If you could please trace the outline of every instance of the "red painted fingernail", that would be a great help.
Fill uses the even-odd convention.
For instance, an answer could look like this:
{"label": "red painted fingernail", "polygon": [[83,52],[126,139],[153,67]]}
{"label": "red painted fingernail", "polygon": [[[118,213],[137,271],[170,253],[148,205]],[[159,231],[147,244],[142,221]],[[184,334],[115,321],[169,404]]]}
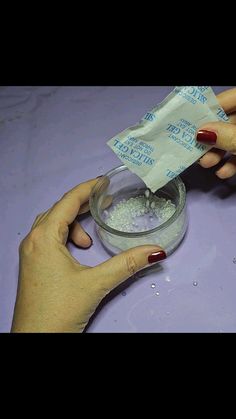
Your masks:
{"label": "red painted fingernail", "polygon": [[217,137],[216,133],[211,131],[203,130],[199,130],[196,137],[197,141],[204,143],[208,145],[214,145],[216,143]]}
{"label": "red painted fingernail", "polygon": [[157,262],[162,260],[166,258],[167,257],[165,252],[162,250],[151,254],[148,258],[148,262],[151,263]]}

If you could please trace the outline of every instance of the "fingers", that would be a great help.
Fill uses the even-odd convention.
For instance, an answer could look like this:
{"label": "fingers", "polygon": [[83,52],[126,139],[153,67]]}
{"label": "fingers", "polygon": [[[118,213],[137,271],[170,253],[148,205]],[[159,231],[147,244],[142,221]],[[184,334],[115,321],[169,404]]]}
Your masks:
{"label": "fingers", "polygon": [[86,248],[90,247],[92,244],[92,240],[88,234],[89,233],[86,233],[80,224],[76,221],[74,221],[72,225],[71,225],[69,237],[73,242],[76,245],[81,247]]}
{"label": "fingers", "polygon": [[61,200],[57,202],[51,210],[49,215],[52,220],[56,220],[67,225],[71,224],[79,213],[80,206],[88,201],[90,195],[93,187],[98,181],[98,179],[94,179],[89,181],[88,181],[77,186],[63,196]]}
{"label": "fingers", "polygon": [[79,210],[79,211],[78,215],[81,215],[86,213],[90,210],[89,206],[89,202],[85,202],[87,203],[82,204]]}
{"label": "fingers", "polygon": [[[44,213],[38,215],[35,220],[31,230],[40,224],[45,223],[48,232],[50,229],[50,234],[54,234],[54,237],[62,243],[65,244],[68,238],[68,232],[69,234],[69,238],[77,245],[83,247],[90,247],[92,240],[75,219],[77,215],[85,213],[89,210],[89,202],[88,202],[92,189],[101,178],[101,177],[87,181],[77,186],[63,196],[61,200],[57,202],[54,206]],[[109,179],[104,177],[105,181],[100,186],[105,190],[109,184]],[[112,201],[112,197],[108,196],[103,205],[106,207],[110,205]]]}
{"label": "fingers", "polygon": [[[204,168],[209,168],[214,166],[219,163],[224,156],[225,152],[221,150],[213,149],[212,150],[208,152],[199,160],[199,164]],[[231,177],[235,175],[236,173],[236,156],[232,156],[218,171],[217,169],[216,175],[221,179],[226,179]]]}
{"label": "fingers", "polygon": [[[104,197],[101,203],[101,209],[105,209],[109,207],[112,203],[113,199],[113,197],[112,195],[108,195]],[[87,202],[81,206],[79,210],[79,215],[88,212],[90,210],[89,203],[90,202]]]}
{"label": "fingers", "polygon": [[236,173],[236,156],[232,156],[216,173],[217,176],[221,179],[226,179],[231,177],[235,175]]}
{"label": "fingers", "polygon": [[47,211],[42,213],[41,213],[36,217],[34,222],[31,228],[31,231],[44,220],[47,216],[50,210]]}
{"label": "fingers", "polygon": [[230,89],[223,92],[216,96],[220,104],[225,111],[227,113],[231,113],[235,111],[236,111],[236,88],[232,88],[234,89]]}
{"label": "fingers", "polygon": [[196,136],[196,140],[201,143],[213,146],[222,150],[228,151],[236,155],[236,125],[230,123],[218,122],[212,122],[205,124],[199,128]]}
{"label": "fingers", "polygon": [[113,197],[112,195],[108,195],[104,197],[101,203],[101,209],[104,209],[109,208],[113,201]]}
{"label": "fingers", "polygon": [[125,280],[143,268],[151,264],[162,260],[166,258],[165,252],[158,246],[145,245],[130,249],[117,255],[113,257],[107,261],[93,268],[91,268],[90,273],[92,281],[96,281],[96,286],[103,290],[107,293],[118,285]]}
{"label": "fingers", "polygon": [[218,164],[224,156],[225,155],[225,151],[217,149],[213,149],[209,151],[199,160],[199,164],[204,168],[210,168]]}

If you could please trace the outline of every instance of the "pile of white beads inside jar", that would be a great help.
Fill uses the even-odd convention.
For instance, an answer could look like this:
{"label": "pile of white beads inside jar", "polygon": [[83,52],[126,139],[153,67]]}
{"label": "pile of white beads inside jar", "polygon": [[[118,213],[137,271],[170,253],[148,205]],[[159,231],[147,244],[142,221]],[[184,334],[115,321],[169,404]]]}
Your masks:
{"label": "pile of white beads inside jar", "polygon": [[163,197],[159,197],[155,195],[148,189],[143,193],[145,194],[125,199],[121,199],[117,204],[112,207],[110,211],[105,210],[103,214],[105,223],[114,229],[125,232],[141,232],[150,230],[162,224],[170,218],[174,214],[176,207],[174,203],[170,199],[166,199]]}

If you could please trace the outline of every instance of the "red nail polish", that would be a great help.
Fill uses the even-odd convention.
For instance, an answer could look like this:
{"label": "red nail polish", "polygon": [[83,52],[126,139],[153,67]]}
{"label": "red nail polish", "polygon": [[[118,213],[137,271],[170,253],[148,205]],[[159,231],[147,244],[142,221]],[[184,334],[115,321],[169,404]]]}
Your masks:
{"label": "red nail polish", "polygon": [[151,254],[148,258],[148,262],[151,263],[157,262],[162,260],[166,258],[167,257],[165,252],[162,250],[163,251],[159,251]]}
{"label": "red nail polish", "polygon": [[196,137],[197,141],[204,143],[208,145],[214,145],[216,143],[217,137],[216,133],[211,131],[203,130],[199,130]]}

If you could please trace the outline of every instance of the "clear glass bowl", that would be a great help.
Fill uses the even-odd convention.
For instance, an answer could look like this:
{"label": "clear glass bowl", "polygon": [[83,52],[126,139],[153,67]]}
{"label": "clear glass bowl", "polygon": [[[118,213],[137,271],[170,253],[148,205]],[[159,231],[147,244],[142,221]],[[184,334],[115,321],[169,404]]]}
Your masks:
{"label": "clear glass bowl", "polygon": [[166,221],[146,231],[126,232],[117,230],[106,224],[107,216],[117,203],[124,199],[144,195],[147,188],[143,181],[137,176],[128,170],[127,166],[123,165],[109,171],[105,176],[101,177],[93,189],[90,198],[90,211],[95,222],[98,235],[105,248],[112,254],[116,254],[124,250],[141,245],[150,244],[156,244],[161,246],[169,256],[175,250],[182,240],[185,234],[187,227],[186,198],[186,191],[185,186],[180,177],[175,178],[162,188],[157,191],[154,195],[170,200],[175,204],[176,208],[172,216]]}

